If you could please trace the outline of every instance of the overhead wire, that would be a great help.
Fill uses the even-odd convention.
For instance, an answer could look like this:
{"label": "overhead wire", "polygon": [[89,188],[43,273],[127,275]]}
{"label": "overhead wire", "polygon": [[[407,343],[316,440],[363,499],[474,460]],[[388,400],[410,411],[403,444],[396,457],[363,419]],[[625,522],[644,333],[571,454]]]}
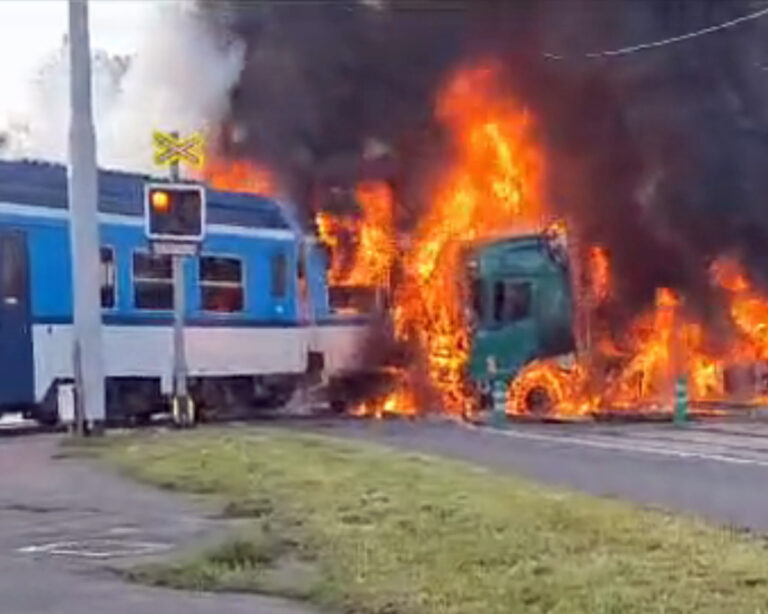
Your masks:
{"label": "overhead wire", "polygon": [[[745,22],[754,20],[768,15],[768,6],[762,9],[725,22],[698,30],[667,38],[609,50],[595,51],[579,55],[578,57],[592,59],[604,57],[611,57],[620,56],[677,43],[729,28]],[[554,60],[567,60],[573,57],[559,54],[544,52],[543,57]]]}

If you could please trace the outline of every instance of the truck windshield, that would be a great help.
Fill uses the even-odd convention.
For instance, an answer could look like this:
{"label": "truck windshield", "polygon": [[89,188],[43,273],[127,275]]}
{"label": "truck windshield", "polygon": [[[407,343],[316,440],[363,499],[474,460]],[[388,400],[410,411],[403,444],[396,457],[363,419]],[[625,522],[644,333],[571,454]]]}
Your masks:
{"label": "truck windshield", "polygon": [[514,322],[526,318],[530,315],[531,299],[531,283],[507,280],[499,280],[494,283],[494,308],[493,315],[495,323],[500,324]]}

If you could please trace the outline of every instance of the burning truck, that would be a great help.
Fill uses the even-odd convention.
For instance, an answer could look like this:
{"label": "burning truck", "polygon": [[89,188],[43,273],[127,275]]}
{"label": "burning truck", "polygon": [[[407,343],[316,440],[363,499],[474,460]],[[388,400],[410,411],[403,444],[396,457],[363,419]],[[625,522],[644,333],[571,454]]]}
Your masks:
{"label": "burning truck", "polygon": [[761,403],[764,393],[761,376],[768,354],[768,301],[747,276],[736,257],[720,254],[709,263],[710,285],[724,300],[724,334],[718,334],[673,288],[660,286],[649,307],[619,327],[605,313],[616,297],[610,252],[605,247],[579,241],[578,220],[567,223],[551,212],[544,189],[545,168],[543,150],[535,137],[534,120],[524,107],[496,87],[493,67],[477,66],[458,69],[437,96],[436,113],[453,137],[453,158],[440,175],[417,222],[404,233],[395,226],[396,195],[385,182],[365,182],[357,185],[358,214],[350,217],[319,211],[316,218],[319,236],[330,248],[330,294],[345,298],[347,312],[369,311],[375,330],[362,355],[368,357],[354,386],[339,389],[357,415],[418,414],[434,410],[465,418],[488,407],[493,382],[504,382],[507,413],[587,417],[602,412],[669,411],[675,380],[685,376],[692,402],[720,407],[735,400]]}
{"label": "burning truck", "polygon": [[[329,250],[329,293],[340,312],[368,313],[373,328],[366,366],[339,385],[335,399],[345,398],[357,415],[414,414],[435,409],[457,415],[473,414],[488,403],[492,382],[502,380],[511,388],[517,374],[533,363],[558,358],[558,364],[573,364],[576,344],[572,273],[564,223],[546,222],[541,186],[543,171],[541,152],[531,143],[532,118],[511,101],[493,95],[493,69],[479,67],[458,71],[438,97],[437,112],[455,134],[456,155],[419,222],[407,232],[398,231],[395,220],[397,201],[391,186],[382,181],[362,181],[355,191],[357,214],[340,214],[320,209],[315,218],[318,234]],[[521,400],[513,400],[525,411],[540,413],[553,410],[555,399],[547,386],[528,386]]]}
{"label": "burning truck", "polygon": [[[480,407],[490,405],[491,384],[497,380],[512,382],[520,371],[532,361],[557,358],[562,365],[573,364],[576,347],[574,333],[574,307],[569,257],[564,232],[557,227],[545,233],[505,236],[465,245],[462,253],[463,275],[457,283],[461,286],[470,334],[466,373],[477,393]],[[328,272],[338,284],[329,286],[331,304],[340,315],[368,315],[373,325],[386,326],[387,308],[397,290],[389,276],[382,277],[377,284],[367,284],[353,275],[334,277],[333,264]],[[348,374],[344,393],[349,395],[351,382],[363,377],[368,384],[361,387],[370,391],[372,378],[385,388],[402,375],[402,369],[390,364],[375,364],[369,369],[358,367],[353,374]],[[551,393],[546,386],[532,386],[518,402],[522,411],[539,414],[549,412],[552,403]],[[447,368],[438,377],[444,379],[452,377],[450,348],[446,348],[444,358]],[[328,237],[329,229],[327,224],[320,233]],[[357,410],[365,412],[365,402]],[[340,406],[341,398],[336,398],[335,405]],[[329,249],[331,262],[334,252]]]}
{"label": "burning truck", "polygon": [[[481,406],[490,406],[493,381],[501,379],[506,382],[513,382],[522,369],[536,360],[556,359],[565,370],[572,363],[576,347],[574,329],[574,308],[569,257],[563,233],[557,231],[540,234],[517,236],[493,240],[470,248],[466,267],[470,293],[471,344],[467,367],[468,374],[483,396]],[[510,401],[518,411],[534,414],[548,413],[552,406],[551,390],[546,384],[530,385],[524,392]]]}
{"label": "burning truck", "polygon": [[[209,3],[213,14],[226,5],[226,30],[246,44],[245,62],[224,118],[234,127],[222,151],[254,160],[274,170],[281,189],[306,206],[315,183],[332,179],[353,193],[371,182],[380,208],[360,198],[351,216],[334,207],[301,211],[330,247],[329,291],[339,319],[368,319],[371,333],[356,364],[364,373],[352,394],[341,394],[357,413],[372,415],[440,410],[452,415],[475,414],[484,404],[491,373],[507,381],[508,412],[538,411],[573,416],[669,408],[673,382],[685,375],[691,400],[721,406],[741,387],[745,401],[761,402],[760,367],[768,357],[768,270],[765,266],[766,228],[763,202],[766,191],[765,89],[752,73],[767,40],[757,22],[743,28],[738,37],[716,32],[641,52],[588,58],[583,53],[608,30],[613,41],[654,40],[659,32],[676,32],[682,23],[707,25],[739,18],[739,3],[695,3],[675,12],[650,3],[573,3],[533,3],[467,3],[467,11],[403,11],[393,2],[358,3],[333,10],[324,5],[297,12],[293,4],[256,11],[239,3]],[[547,357],[535,349],[513,365],[514,343],[530,323],[494,323],[496,281],[487,280],[477,311],[467,264],[472,247],[485,276],[485,254],[524,237],[542,237],[555,220],[565,220],[568,231],[572,334],[577,351]],[[386,177],[359,171],[370,141],[384,144],[392,152],[393,172]],[[498,290],[500,309],[515,315],[527,304],[526,291],[513,280]],[[536,319],[535,291],[531,290],[531,309]]]}

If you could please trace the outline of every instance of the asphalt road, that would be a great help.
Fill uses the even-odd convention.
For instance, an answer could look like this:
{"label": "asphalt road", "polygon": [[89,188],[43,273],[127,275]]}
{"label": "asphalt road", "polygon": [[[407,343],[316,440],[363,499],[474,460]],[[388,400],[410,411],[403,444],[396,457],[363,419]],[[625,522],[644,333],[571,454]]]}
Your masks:
{"label": "asphalt road", "polygon": [[768,422],[757,421],[702,423],[676,428],[670,424],[602,425],[598,424],[544,425],[513,425],[506,430],[498,431],[485,427],[472,427],[442,422],[385,421],[337,421],[311,427],[330,434],[371,440],[394,447],[448,456],[533,478],[540,481],[602,496],[615,497],[648,506],[689,513],[718,523],[762,531],[768,531]]}
{"label": "asphalt road", "polygon": [[246,614],[310,614],[310,609],[281,600],[257,596],[190,593],[144,587],[124,582],[115,571],[131,563],[150,560],[211,540],[218,540],[231,526],[205,505],[142,486],[121,478],[86,461],[57,459],[59,435],[19,435],[0,437],[0,611],[4,614],[38,613],[81,614],[85,612],[119,614]]}

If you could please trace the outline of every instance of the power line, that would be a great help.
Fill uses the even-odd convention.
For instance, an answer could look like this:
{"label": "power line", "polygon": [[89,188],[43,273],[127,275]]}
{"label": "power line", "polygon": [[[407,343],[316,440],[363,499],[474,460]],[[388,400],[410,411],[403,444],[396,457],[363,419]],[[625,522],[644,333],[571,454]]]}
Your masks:
{"label": "power line", "polygon": [[[664,39],[616,49],[591,52],[582,55],[581,57],[593,59],[593,58],[612,57],[626,55],[639,51],[660,47],[688,40],[717,31],[726,29],[745,22],[757,19],[764,16],[768,15],[768,7],[760,10],[734,19],[726,22],[695,31]],[[555,60],[564,60],[569,58],[559,54],[544,52],[544,57]]]}

